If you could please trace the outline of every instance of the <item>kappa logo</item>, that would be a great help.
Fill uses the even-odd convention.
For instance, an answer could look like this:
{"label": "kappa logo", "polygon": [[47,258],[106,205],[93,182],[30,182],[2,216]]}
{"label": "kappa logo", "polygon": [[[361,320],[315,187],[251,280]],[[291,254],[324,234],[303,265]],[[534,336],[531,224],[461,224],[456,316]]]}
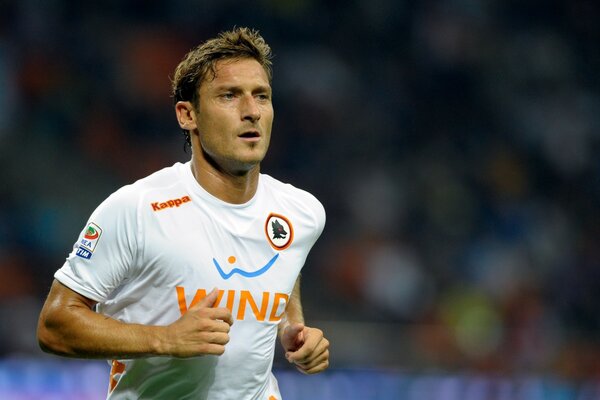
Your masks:
{"label": "kappa logo", "polygon": [[84,231],[83,236],[78,243],[76,253],[77,256],[87,259],[90,259],[95,249],[102,234],[102,230],[96,223],[90,222]]}
{"label": "kappa logo", "polygon": [[271,213],[268,217],[265,223],[265,233],[270,244],[275,250],[279,251],[284,250],[290,246],[294,238],[294,232],[292,224],[285,216],[273,213]]}
{"label": "kappa logo", "polygon": [[162,202],[152,202],[151,205],[153,211],[160,211],[169,208],[176,208],[186,203],[191,202],[191,198],[187,195],[180,198],[172,199]]}

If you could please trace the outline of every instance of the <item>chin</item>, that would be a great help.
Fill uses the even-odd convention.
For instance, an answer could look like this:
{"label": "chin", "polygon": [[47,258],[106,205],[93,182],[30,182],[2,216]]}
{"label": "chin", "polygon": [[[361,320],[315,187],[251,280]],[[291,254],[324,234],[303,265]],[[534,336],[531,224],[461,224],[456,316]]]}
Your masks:
{"label": "chin", "polygon": [[263,159],[263,157],[249,157],[245,158],[239,158],[235,160],[230,161],[231,170],[236,172],[236,175],[243,175],[255,169],[259,166]]}
{"label": "chin", "polygon": [[267,152],[262,150],[256,149],[252,151],[248,151],[238,155],[237,160],[241,163],[247,164],[253,166],[262,162]]}

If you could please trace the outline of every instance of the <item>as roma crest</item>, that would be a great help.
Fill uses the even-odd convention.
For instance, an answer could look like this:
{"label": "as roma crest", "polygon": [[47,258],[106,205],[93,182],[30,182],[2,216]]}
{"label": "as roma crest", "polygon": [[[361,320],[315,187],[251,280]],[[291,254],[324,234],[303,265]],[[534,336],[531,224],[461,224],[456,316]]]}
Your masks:
{"label": "as roma crest", "polygon": [[294,233],[292,224],[286,217],[272,212],[267,219],[265,225],[265,232],[269,242],[274,249],[279,251],[288,248],[293,241]]}

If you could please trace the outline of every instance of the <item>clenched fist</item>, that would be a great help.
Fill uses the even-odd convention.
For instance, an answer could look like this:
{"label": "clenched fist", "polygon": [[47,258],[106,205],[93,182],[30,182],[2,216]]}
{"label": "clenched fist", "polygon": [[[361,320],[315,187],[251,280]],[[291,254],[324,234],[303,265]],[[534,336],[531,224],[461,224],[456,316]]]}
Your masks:
{"label": "clenched fist", "polygon": [[213,289],[208,295],[192,307],[178,320],[166,327],[166,343],[164,353],[176,357],[190,357],[204,355],[220,355],[224,353],[226,344],[230,341],[229,333],[233,320],[231,313],[228,308],[213,308],[218,296],[218,289]]}

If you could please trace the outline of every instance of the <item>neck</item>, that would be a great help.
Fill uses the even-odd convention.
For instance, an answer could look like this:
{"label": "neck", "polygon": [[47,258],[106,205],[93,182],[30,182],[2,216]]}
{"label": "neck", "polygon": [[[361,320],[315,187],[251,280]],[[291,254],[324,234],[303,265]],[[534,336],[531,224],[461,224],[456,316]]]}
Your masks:
{"label": "neck", "polygon": [[229,172],[203,157],[192,156],[191,164],[192,172],[197,182],[208,192],[219,199],[228,203],[237,204],[242,204],[248,202],[255,194],[257,190],[259,174],[260,169],[258,164],[253,167],[249,170],[238,174]]}

